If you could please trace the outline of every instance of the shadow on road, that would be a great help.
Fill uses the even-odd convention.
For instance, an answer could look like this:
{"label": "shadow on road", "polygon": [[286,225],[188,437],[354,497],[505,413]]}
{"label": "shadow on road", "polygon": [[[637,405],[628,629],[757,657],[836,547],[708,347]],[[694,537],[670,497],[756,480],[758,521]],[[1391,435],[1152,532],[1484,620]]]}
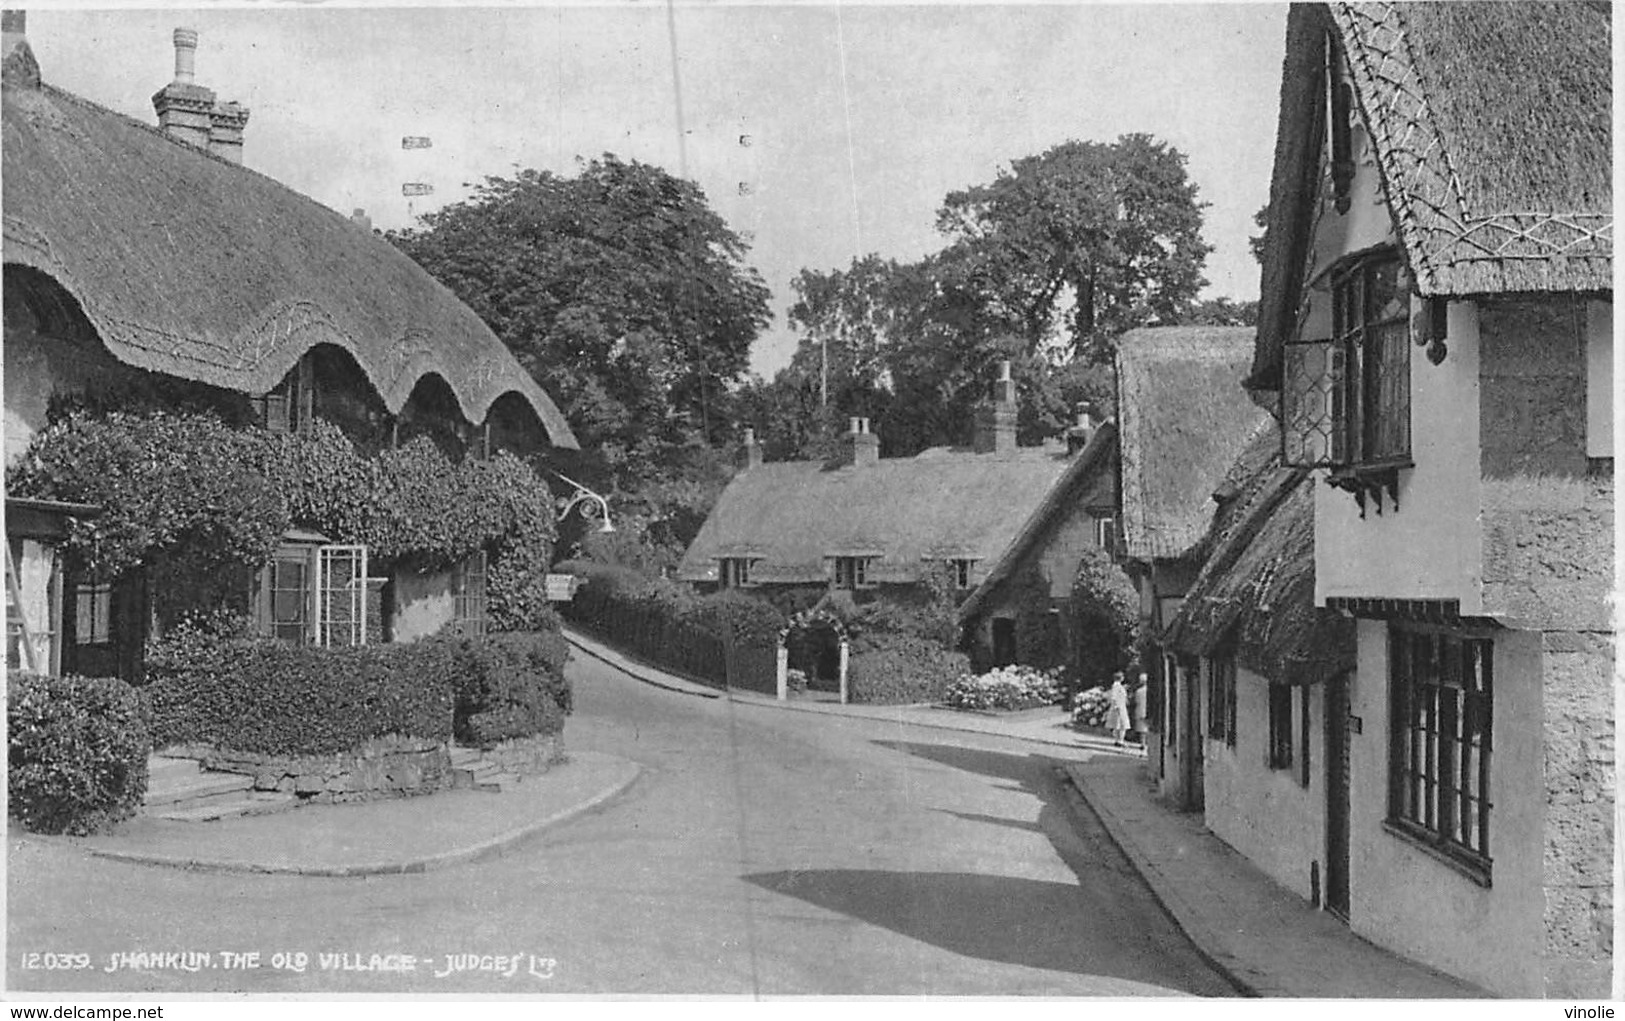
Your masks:
{"label": "shadow on road", "polygon": [[980,775],[1034,795],[1041,805],[1035,820],[948,812],[968,820],[1041,832],[1078,879],[1072,884],[998,875],[834,869],[761,873],[743,877],[761,887],[968,956],[1055,971],[1110,976],[1201,996],[1236,995],[1230,983],[1206,964],[1154,898],[1139,875],[1087,808],[1075,812],[1054,771],[1058,761],[1043,755],[1009,753],[941,744],[885,740],[879,746]]}
{"label": "shadow on road", "polygon": [[1148,961],[1119,939],[1111,926],[1089,916],[1074,885],[1029,879],[975,874],[831,869],[761,873],[745,876],[748,881],[773,892],[787,895],[962,955],[998,962],[1071,973],[1106,974],[1161,985],[1168,976],[1153,974]]}

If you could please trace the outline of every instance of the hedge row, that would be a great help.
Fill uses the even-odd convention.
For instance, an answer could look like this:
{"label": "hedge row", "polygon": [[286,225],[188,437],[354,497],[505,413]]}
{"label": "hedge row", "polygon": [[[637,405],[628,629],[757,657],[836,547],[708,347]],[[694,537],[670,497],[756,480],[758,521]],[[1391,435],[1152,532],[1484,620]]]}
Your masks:
{"label": "hedge row", "polygon": [[779,637],[788,620],[771,604],[734,591],[699,596],[687,587],[664,579],[651,579],[630,569],[572,560],[558,567],[584,579],[564,611],[568,618],[608,640],[663,665],[716,685],[773,690],[777,683],[773,673]]}
{"label": "hedge row", "polygon": [[71,676],[55,677],[15,673],[7,677],[9,814],[30,831],[81,835],[100,831],[135,814],[145,797],[148,781],[147,760],[151,745],[147,720],[137,691],[120,680]]}
{"label": "hedge row", "polygon": [[456,738],[483,746],[506,738],[559,733],[571,706],[571,692],[562,671],[567,648],[557,631],[500,634],[482,638],[434,638],[414,643],[332,648],[301,646],[252,637],[209,635],[183,624],[147,650],[149,684],[142,690],[151,709],[155,745],[204,743],[241,751],[275,755],[320,755],[347,751],[369,739],[394,733],[440,741]]}

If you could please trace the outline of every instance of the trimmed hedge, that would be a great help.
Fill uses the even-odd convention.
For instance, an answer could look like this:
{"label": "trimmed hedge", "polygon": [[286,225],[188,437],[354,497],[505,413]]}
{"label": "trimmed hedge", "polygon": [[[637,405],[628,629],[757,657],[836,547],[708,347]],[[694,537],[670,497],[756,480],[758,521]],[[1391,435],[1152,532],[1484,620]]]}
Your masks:
{"label": "trimmed hedge", "polygon": [[56,677],[14,673],[8,676],[9,814],[28,830],[47,833],[89,834],[100,831],[134,815],[145,797],[148,779],[147,758],[152,745],[141,699],[133,688],[119,680],[106,678]]}
{"label": "trimmed hedge", "polygon": [[697,595],[686,586],[664,579],[652,579],[630,569],[581,561],[568,561],[558,567],[585,579],[564,611],[568,619],[649,660],[714,685],[774,690],[777,645],[787,618],[768,602],[736,591]]}
{"label": "trimmed hedge", "polygon": [[481,638],[437,637],[414,643],[330,648],[299,646],[244,634],[242,621],[225,614],[184,622],[147,647],[148,685],[142,690],[151,711],[154,741],[158,745],[206,743],[233,750],[274,755],[322,755],[349,751],[369,739],[395,734],[441,741],[453,738],[483,747],[505,739],[559,733],[574,705],[564,669],[569,650],[553,613],[538,616],[544,631],[500,633]]}
{"label": "trimmed hedge", "polygon": [[167,655],[162,670],[149,669],[150,682],[143,690],[152,708],[154,742],[158,745],[205,743],[240,751],[272,755],[324,755],[349,751],[368,739],[393,734],[443,741],[451,739],[458,673],[467,668],[451,642],[428,642],[332,648],[298,646],[273,640],[237,638],[213,643],[184,664]]}
{"label": "trimmed hedge", "polygon": [[848,666],[848,693],[852,702],[888,704],[929,703],[941,702],[955,679],[969,672],[969,660],[963,653],[946,649],[935,641],[915,635],[871,631],[863,634],[854,643]]}

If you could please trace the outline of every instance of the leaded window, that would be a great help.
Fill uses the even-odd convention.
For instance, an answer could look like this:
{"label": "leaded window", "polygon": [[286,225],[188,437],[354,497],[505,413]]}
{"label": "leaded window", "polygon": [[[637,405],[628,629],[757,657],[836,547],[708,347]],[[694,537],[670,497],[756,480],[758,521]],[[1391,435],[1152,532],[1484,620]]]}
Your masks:
{"label": "leaded window", "polygon": [[1298,466],[1344,468],[1393,468],[1410,463],[1409,288],[1402,262],[1396,255],[1386,252],[1361,258],[1338,270],[1332,278],[1332,337],[1289,341],[1283,353],[1282,415],[1284,452],[1288,462]]}

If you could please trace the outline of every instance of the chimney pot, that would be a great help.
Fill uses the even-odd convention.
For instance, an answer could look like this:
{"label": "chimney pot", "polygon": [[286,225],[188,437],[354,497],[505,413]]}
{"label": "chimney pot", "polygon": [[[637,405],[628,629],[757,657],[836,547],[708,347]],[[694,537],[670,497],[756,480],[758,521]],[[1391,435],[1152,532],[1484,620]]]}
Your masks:
{"label": "chimney pot", "polygon": [[366,230],[371,231],[372,227],[372,223],[364,208],[355,208],[350,218],[352,222]]}
{"label": "chimney pot", "polygon": [[875,464],[879,458],[879,438],[870,429],[869,419],[864,417],[851,417],[849,430],[844,441],[841,462],[856,468]]}
{"label": "chimney pot", "polygon": [[193,83],[195,76],[195,56],[198,43],[198,34],[196,30],[185,28],[176,28],[173,33],[173,42],[175,50],[175,64],[174,81],[181,83]]}

